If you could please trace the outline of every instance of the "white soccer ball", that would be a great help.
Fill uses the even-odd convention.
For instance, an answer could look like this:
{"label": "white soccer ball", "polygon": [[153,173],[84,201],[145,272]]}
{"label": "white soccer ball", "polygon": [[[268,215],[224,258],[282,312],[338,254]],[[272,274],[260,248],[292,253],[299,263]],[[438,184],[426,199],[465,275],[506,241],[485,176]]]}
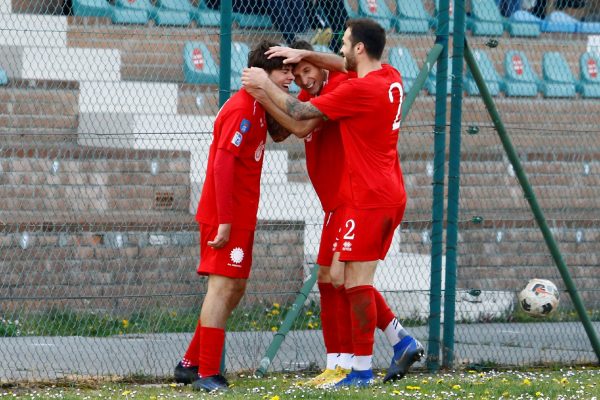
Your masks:
{"label": "white soccer ball", "polygon": [[538,317],[543,317],[547,316],[555,311],[559,304],[559,292],[555,284],[549,280],[541,279],[531,279],[522,291],[518,295],[519,302],[524,312],[531,316]]}

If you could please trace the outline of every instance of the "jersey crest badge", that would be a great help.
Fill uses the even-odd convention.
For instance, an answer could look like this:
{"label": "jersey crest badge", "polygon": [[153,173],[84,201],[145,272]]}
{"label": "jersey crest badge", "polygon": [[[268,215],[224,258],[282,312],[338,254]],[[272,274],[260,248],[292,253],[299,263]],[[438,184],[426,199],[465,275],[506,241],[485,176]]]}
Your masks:
{"label": "jersey crest badge", "polygon": [[247,119],[243,119],[240,124],[239,131],[243,134],[247,133],[249,130],[251,126],[251,124],[249,120]]}

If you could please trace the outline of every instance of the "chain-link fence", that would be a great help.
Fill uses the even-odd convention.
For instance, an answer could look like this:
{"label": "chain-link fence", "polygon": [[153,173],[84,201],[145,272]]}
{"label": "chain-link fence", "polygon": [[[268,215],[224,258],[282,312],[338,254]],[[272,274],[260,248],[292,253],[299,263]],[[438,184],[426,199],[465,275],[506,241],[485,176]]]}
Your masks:
{"label": "chain-link fence", "polygon": [[[0,0],[0,131],[0,230],[0,382],[77,376],[136,375],[169,376],[192,335],[206,283],[194,273],[199,260],[198,227],[193,219],[203,182],[215,115],[219,109],[220,19],[219,2],[204,0],[71,0]],[[600,116],[598,64],[597,9],[592,2],[549,2],[541,21],[524,10],[543,3],[471,1],[467,36],[580,292],[594,320],[599,320],[599,266]],[[518,309],[515,295],[531,277],[547,278],[564,287],[471,78],[466,71],[461,166],[455,364],[516,365],[597,361],[566,293],[555,316],[532,324]],[[281,144],[268,143],[265,155],[253,269],[247,293],[228,325],[226,366],[230,370],[252,369],[257,365],[317,256],[323,211],[307,177],[302,140],[289,139]],[[297,38],[311,41],[317,50],[338,52],[345,19],[361,15],[376,19],[389,32],[385,59],[401,71],[408,92],[434,41],[438,3],[429,0],[233,1],[230,90],[238,90],[249,50],[263,38],[287,45]],[[399,148],[410,203],[386,260],[379,267],[376,283],[410,331],[427,344],[430,289],[435,83],[434,70],[403,124]],[[271,367],[276,370],[303,368],[324,363],[317,293],[313,293]],[[377,346],[375,365],[386,367],[389,348]]]}

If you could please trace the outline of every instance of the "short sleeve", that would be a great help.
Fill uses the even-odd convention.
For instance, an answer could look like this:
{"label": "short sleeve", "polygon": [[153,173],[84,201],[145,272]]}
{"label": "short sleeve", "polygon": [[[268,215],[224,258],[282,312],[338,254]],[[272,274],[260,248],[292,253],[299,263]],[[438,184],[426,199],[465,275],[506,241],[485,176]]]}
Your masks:
{"label": "short sleeve", "polygon": [[248,111],[240,108],[232,110],[227,115],[223,115],[221,122],[219,141],[217,145],[217,149],[224,149],[237,156],[239,155],[241,149],[244,144],[244,139],[251,130],[257,128],[253,126],[252,119],[252,110]]}
{"label": "short sleeve", "polygon": [[310,100],[311,104],[321,111],[326,117],[332,120],[338,120],[347,117],[360,114],[365,110],[370,109],[369,105],[373,103],[374,94],[365,84],[358,79],[341,82],[335,89],[328,93],[314,98]]}
{"label": "short sleeve", "polygon": [[312,97],[306,90],[302,89],[298,95],[298,100],[305,102],[311,99]]}

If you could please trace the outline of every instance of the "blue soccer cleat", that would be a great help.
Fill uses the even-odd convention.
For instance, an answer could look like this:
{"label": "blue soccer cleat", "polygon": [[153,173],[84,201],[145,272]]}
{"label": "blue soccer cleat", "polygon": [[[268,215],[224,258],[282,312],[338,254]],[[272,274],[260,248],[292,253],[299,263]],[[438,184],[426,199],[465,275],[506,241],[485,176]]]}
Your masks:
{"label": "blue soccer cleat", "polygon": [[384,382],[392,381],[403,378],[406,374],[411,366],[422,358],[424,354],[424,349],[421,343],[417,340],[410,336],[405,336],[400,342],[393,346],[394,354],[389,368],[383,381]]}
{"label": "blue soccer cleat", "polygon": [[192,383],[192,389],[194,390],[210,392],[224,392],[229,390],[229,384],[225,377],[219,374],[214,376],[203,377],[196,380]]}
{"label": "blue soccer cleat", "polygon": [[356,388],[368,387],[374,382],[374,378],[372,369],[361,371],[356,370],[352,369],[350,373],[346,375],[347,376],[333,386],[338,388],[343,387],[358,387]]}
{"label": "blue soccer cleat", "polygon": [[184,367],[181,361],[175,368],[174,372],[174,376],[175,382],[185,384],[185,385],[193,383],[194,381],[198,379],[198,366],[188,367]]}

